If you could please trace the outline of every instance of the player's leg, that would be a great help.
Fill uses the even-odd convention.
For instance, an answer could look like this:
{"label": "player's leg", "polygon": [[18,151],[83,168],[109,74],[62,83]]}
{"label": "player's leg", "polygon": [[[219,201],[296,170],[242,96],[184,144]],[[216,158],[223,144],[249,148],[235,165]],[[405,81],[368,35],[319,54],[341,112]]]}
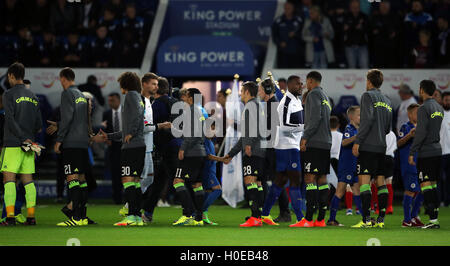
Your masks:
{"label": "player's leg", "polygon": [[300,186],[301,172],[299,171],[287,171],[287,175],[289,179],[289,195],[291,199],[291,205],[293,209],[296,216],[298,222],[302,220],[304,217],[304,215],[302,211],[302,195]]}
{"label": "player's leg", "polygon": [[437,194],[436,189],[433,188],[433,183],[435,183],[437,179],[440,172],[441,157],[433,157],[429,158],[418,158],[417,163],[417,167],[421,189],[424,196],[424,201],[425,213],[429,215],[430,222],[421,228],[440,228],[438,220],[439,203],[436,194]]}
{"label": "player's leg", "polygon": [[420,227],[424,226],[419,216],[420,209],[422,206],[424,200],[423,193],[420,192],[420,188],[418,184],[417,187],[417,191],[419,191],[415,193],[415,198],[414,196],[413,204],[411,212],[411,217],[412,217],[411,221],[413,226],[416,227]]}
{"label": "player's leg", "polygon": [[378,193],[378,205],[379,215],[377,218],[375,226],[378,227],[384,227],[384,217],[385,219],[386,210],[388,202],[388,191],[386,185],[385,177],[382,175],[378,176],[377,176],[376,180],[376,184]]}
{"label": "player's leg", "polygon": [[[273,206],[279,197],[288,179],[287,174],[286,172],[277,172],[275,180],[273,181],[268,193],[266,201],[264,203],[261,215],[263,222],[265,221],[266,223],[271,224],[270,220],[273,220],[270,216],[270,212]],[[273,226],[277,223],[273,222]]]}
{"label": "player's leg", "polygon": [[327,181],[327,176],[325,175],[320,175],[317,180],[317,184],[318,190],[317,189],[318,197],[318,215],[317,219],[315,223],[315,226],[321,226],[321,227],[325,226],[324,218],[325,218],[326,211],[328,207],[328,203],[329,185]]}
{"label": "player's leg", "polygon": [[203,210],[204,198],[205,194],[202,185],[202,183],[197,180],[198,181],[192,184],[192,189],[194,193],[194,201],[193,201],[195,209],[195,216],[194,218],[196,222],[196,225],[203,225]]}
{"label": "player's leg", "polygon": [[362,207],[361,200],[360,192],[360,188],[357,175],[355,176],[352,181],[354,183],[351,185],[351,189],[353,196],[353,200],[355,203],[357,211],[356,212],[357,215],[360,215]]}
{"label": "player's leg", "polygon": [[[244,176],[244,185],[247,192],[250,207],[251,211],[251,217],[244,223],[239,226],[246,227],[259,226],[263,225],[260,219],[261,215],[261,212],[258,205],[258,195],[257,176],[253,175]],[[247,165],[244,164],[244,174],[251,174],[253,173],[251,168],[245,168],[246,167],[253,166],[249,164]]]}
{"label": "player's leg", "polygon": [[372,153],[363,151],[361,151],[357,159],[357,167],[356,172],[358,176],[358,181],[360,189],[361,205],[361,209],[362,221],[355,225],[351,227],[356,228],[360,228],[371,227],[372,225],[370,217],[370,209],[372,196],[370,182],[371,184],[371,175],[376,172],[377,166],[376,158],[377,154]]}
{"label": "player's leg", "polygon": [[309,173],[305,173],[304,177],[304,181],[306,185],[306,213],[305,218],[307,222],[312,224],[313,222],[313,215],[315,212],[318,206],[318,202],[317,187],[315,178],[316,178],[314,174]]}
{"label": "player's leg", "polygon": [[338,184],[335,194],[332,199],[331,201],[330,212],[330,216],[327,225],[335,226],[339,226],[340,225],[336,220],[336,215],[339,208],[339,205],[344,194],[346,190],[348,184],[344,182],[339,181]]}
{"label": "player's leg", "polygon": [[388,190],[388,199],[386,211],[386,214],[393,214],[393,195],[394,191],[393,190],[393,186],[392,182],[393,180],[393,176],[389,176],[391,177],[386,177],[386,186]]}
{"label": "player's leg", "polygon": [[372,181],[371,179],[370,187],[371,185],[371,196],[372,194],[371,203],[371,210],[377,213],[377,214],[379,213],[378,192],[376,184],[373,179]]}
{"label": "player's leg", "polygon": [[177,221],[172,224],[174,225],[189,225],[195,223],[191,216],[194,212],[194,208],[191,195],[188,190],[186,179],[193,175],[190,172],[191,168],[190,163],[192,158],[184,158],[183,160],[179,160],[175,173],[175,177],[173,181],[173,186],[175,190],[177,196],[181,203],[182,207],[182,215]]}
{"label": "player's leg", "polygon": [[143,222],[148,223],[152,221],[152,215],[147,211],[145,202],[147,201],[147,197],[149,197],[149,195],[148,191],[152,185],[154,180],[154,167],[152,153],[150,152],[146,152],[145,159],[144,168],[141,176],[142,178],[140,182],[141,189],[142,195],[142,206],[141,206],[144,211],[143,215],[142,216]]}
{"label": "player's leg", "polygon": [[6,210],[6,223],[3,225],[15,225],[15,213],[16,191],[16,174],[11,172],[3,172],[4,195],[4,201],[5,203],[4,207]]}
{"label": "player's leg", "polygon": [[346,184],[345,200],[346,208],[346,215],[353,215],[352,207],[353,205],[353,195],[352,190],[350,186],[350,184]]}
{"label": "player's leg", "polygon": [[415,194],[416,193],[408,190],[406,190],[404,191],[403,202],[403,206],[404,218],[402,223],[402,227],[412,227],[411,219],[412,219],[411,215],[411,211],[413,199]]}
{"label": "player's leg", "polygon": [[33,181],[32,174],[21,174],[21,181],[24,186],[25,192],[25,196],[27,211],[27,221],[24,223],[27,225],[36,225],[35,214],[36,198],[37,194],[36,193],[36,189],[35,185]]}
{"label": "player's leg", "polygon": [[203,221],[205,224],[212,225],[217,225],[217,223],[213,222],[209,219],[208,209],[222,193],[222,190],[219,182],[216,176],[217,175],[211,174],[215,171],[211,172],[210,173],[210,169],[206,169],[209,167],[204,167],[204,170],[202,182],[202,186],[204,190],[205,195],[204,202],[202,207],[203,217]]}

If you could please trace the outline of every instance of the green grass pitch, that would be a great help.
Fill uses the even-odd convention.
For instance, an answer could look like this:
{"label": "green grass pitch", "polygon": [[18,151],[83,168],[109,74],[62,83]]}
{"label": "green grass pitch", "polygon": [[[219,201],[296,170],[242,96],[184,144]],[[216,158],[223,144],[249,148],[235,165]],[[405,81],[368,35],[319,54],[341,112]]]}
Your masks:
{"label": "green grass pitch", "polygon": [[[210,208],[210,217],[220,225],[218,226],[190,227],[175,227],[170,224],[181,215],[181,209],[174,207],[156,209],[154,222],[144,227],[116,228],[112,224],[120,220],[118,213],[119,206],[95,203],[89,205],[88,215],[100,224],[84,227],[58,228],[55,224],[66,219],[60,211],[61,205],[52,204],[39,206],[36,211],[38,225],[34,227],[29,227],[18,225],[14,227],[0,227],[0,245],[51,245],[62,246],[66,245],[68,239],[75,238],[79,239],[82,245],[173,245],[219,246],[224,245],[239,246],[254,245],[258,246],[297,245],[346,245],[365,246],[369,238],[377,238],[382,245],[450,245],[450,208],[441,207],[439,218],[442,229],[434,230],[426,230],[418,228],[401,228],[402,214],[402,206],[394,206],[394,214],[386,217],[386,227],[382,229],[353,229],[349,227],[357,223],[361,217],[355,215],[351,216],[346,216],[344,211],[339,211],[337,218],[346,227],[306,228],[288,228],[289,223],[283,223],[278,226],[264,226],[260,228],[239,228],[239,224],[243,222],[244,217],[250,213],[249,209],[236,209],[226,206],[215,205]],[[275,217],[278,213],[278,208],[274,208],[272,212]],[[424,222],[429,220],[422,214]]]}

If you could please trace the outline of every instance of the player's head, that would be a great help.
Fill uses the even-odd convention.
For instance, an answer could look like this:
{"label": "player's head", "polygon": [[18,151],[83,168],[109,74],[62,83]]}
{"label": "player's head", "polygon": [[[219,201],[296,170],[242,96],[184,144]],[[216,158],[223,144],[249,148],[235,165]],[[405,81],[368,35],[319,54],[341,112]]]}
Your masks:
{"label": "player's head", "polygon": [[356,105],[349,107],[347,110],[347,116],[351,124],[358,126],[359,126],[360,122],[360,106],[357,106]]}
{"label": "player's head", "polygon": [[75,75],[74,71],[70,68],[68,67],[66,67],[62,69],[59,74],[59,78],[61,85],[64,88],[62,89],[66,89],[75,84]]}
{"label": "player's head", "polygon": [[438,103],[442,105],[442,92],[440,90],[436,88],[435,92],[433,93],[433,97]]}
{"label": "player's head", "polygon": [[335,131],[340,127],[339,118],[336,116],[331,116],[330,119],[330,127],[331,131]]}
{"label": "player's head", "polygon": [[217,94],[217,102],[223,107],[225,107],[227,98],[228,95],[231,94],[231,89],[229,88],[221,88]]}
{"label": "player's head", "polygon": [[108,104],[111,109],[117,110],[120,106],[120,94],[115,92],[108,95]]}
{"label": "player's head", "polygon": [[308,73],[306,77],[306,86],[308,90],[311,90],[316,87],[320,86],[320,84],[322,80],[322,75],[317,71],[312,71]]}
{"label": "player's head", "polygon": [[[189,105],[195,104],[193,103],[195,102],[199,102],[201,105],[201,101],[202,95],[199,89],[195,88],[187,88],[189,89],[184,89],[180,90],[180,97],[182,100],[183,101]],[[197,98],[198,97],[200,98]]]}
{"label": "player's head", "polygon": [[445,91],[447,92],[442,93],[442,105],[444,109],[444,110],[449,111],[450,109],[450,91]]}
{"label": "player's head", "polygon": [[410,87],[406,84],[401,84],[399,89],[398,93],[402,101],[404,100],[411,99],[409,98],[413,97],[413,92]]}
{"label": "player's head", "polygon": [[260,84],[258,89],[258,93],[259,97],[263,100],[274,93],[275,91],[275,87],[271,79],[269,78],[265,78]]}
{"label": "player's head", "polygon": [[255,82],[251,81],[246,81],[248,82],[244,82],[242,86],[241,99],[244,103],[246,103],[251,99],[257,97],[258,91],[258,86]]}
{"label": "player's head", "polygon": [[431,80],[423,80],[420,82],[419,93],[419,94],[424,100],[429,98],[432,97],[436,90],[436,86],[434,82]]}
{"label": "player's head", "polygon": [[295,96],[300,96],[302,92],[303,86],[303,84],[300,77],[296,75],[292,75],[290,76],[289,76],[287,81],[287,85],[289,92],[293,94]]}
{"label": "player's head", "polygon": [[24,79],[23,82],[25,86],[27,89],[31,89],[31,81],[27,79]]}
{"label": "player's head", "polygon": [[155,74],[151,72],[145,74],[144,75],[141,79],[143,93],[150,95],[155,95],[158,89],[158,76]]}
{"label": "player's head", "polygon": [[139,78],[137,74],[133,72],[127,72],[122,73],[119,77],[117,82],[119,82],[122,94],[126,94],[130,91],[135,91],[139,93],[141,93],[141,83]]}
{"label": "player's head", "polygon": [[278,84],[279,87],[281,89],[279,90],[286,91],[287,85],[287,80],[285,78],[281,78],[277,80]]}
{"label": "player's head", "polygon": [[11,86],[15,86],[16,84],[23,83],[23,81],[25,73],[25,68],[23,64],[18,62],[15,62],[8,67],[7,73],[8,81]]}
{"label": "player's head", "polygon": [[370,70],[369,70],[366,76],[366,89],[369,90],[374,88],[379,89],[383,83],[384,77],[383,78],[383,74],[380,70],[376,69],[372,69]]}
{"label": "player's head", "polygon": [[415,14],[420,14],[423,10],[423,4],[421,0],[413,0],[411,4],[411,11]]}
{"label": "player's head", "polygon": [[417,124],[417,112],[419,105],[420,104],[414,103],[412,104],[410,104],[407,108],[408,117],[410,122],[414,124]]}
{"label": "player's head", "polygon": [[158,79],[158,88],[156,92],[156,94],[161,95],[167,95],[169,94],[170,86],[168,81],[165,77],[159,76]]}

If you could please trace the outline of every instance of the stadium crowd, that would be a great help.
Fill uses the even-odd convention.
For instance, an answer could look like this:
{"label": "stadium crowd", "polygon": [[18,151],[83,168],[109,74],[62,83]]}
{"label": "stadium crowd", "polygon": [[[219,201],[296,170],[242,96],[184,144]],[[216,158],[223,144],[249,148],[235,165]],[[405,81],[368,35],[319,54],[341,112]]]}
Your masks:
{"label": "stadium crowd", "polygon": [[413,0],[385,1],[371,3],[366,0],[338,0],[334,1],[312,0],[288,0],[284,8],[284,14],[275,20],[272,27],[272,38],[278,49],[278,68],[285,68],[359,68],[366,69],[370,67],[387,68],[448,68],[450,64],[450,31],[449,26],[450,2],[446,0]]}
{"label": "stadium crowd", "polygon": [[5,67],[16,61],[20,61],[31,67],[56,67],[60,66],[83,67],[138,67],[144,52],[156,9],[157,1],[93,0],[84,1],[80,4],[63,0],[1,0],[0,5],[0,43],[2,50],[0,57],[0,65]]}

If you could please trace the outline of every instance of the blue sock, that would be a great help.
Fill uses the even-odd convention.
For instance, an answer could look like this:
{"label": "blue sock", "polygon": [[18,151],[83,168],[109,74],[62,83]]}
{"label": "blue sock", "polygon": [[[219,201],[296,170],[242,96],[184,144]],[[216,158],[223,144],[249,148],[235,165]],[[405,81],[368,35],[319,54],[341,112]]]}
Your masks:
{"label": "blue sock", "polygon": [[291,200],[292,207],[297,217],[297,221],[301,221],[304,216],[302,212],[302,196],[301,191],[299,187],[290,187],[289,190],[289,192]]}
{"label": "blue sock", "polygon": [[424,200],[424,197],[422,193],[418,193],[414,199],[413,207],[411,213],[411,218],[414,218],[418,216],[420,209]]}
{"label": "blue sock", "polygon": [[283,188],[281,188],[275,184],[272,184],[269,190],[266,200],[265,200],[261,216],[268,216],[270,213],[271,209],[279,197],[279,196],[281,193]]}
{"label": "blue sock", "polygon": [[353,200],[360,213],[362,213],[362,210],[361,199],[360,195],[353,195]]}
{"label": "blue sock", "polygon": [[334,195],[331,202],[330,210],[330,214],[329,221],[335,221],[337,212],[339,207],[339,204],[341,200],[342,199],[335,195]]}
{"label": "blue sock", "polygon": [[214,190],[206,195],[205,194],[205,199],[203,205],[203,211],[208,211],[208,209],[217,198],[222,194],[222,190],[220,189],[216,189],[218,190]]}
{"label": "blue sock", "polygon": [[403,198],[403,203],[404,217],[404,221],[406,222],[410,222],[411,220],[411,206],[413,199],[412,197],[405,194]]}

